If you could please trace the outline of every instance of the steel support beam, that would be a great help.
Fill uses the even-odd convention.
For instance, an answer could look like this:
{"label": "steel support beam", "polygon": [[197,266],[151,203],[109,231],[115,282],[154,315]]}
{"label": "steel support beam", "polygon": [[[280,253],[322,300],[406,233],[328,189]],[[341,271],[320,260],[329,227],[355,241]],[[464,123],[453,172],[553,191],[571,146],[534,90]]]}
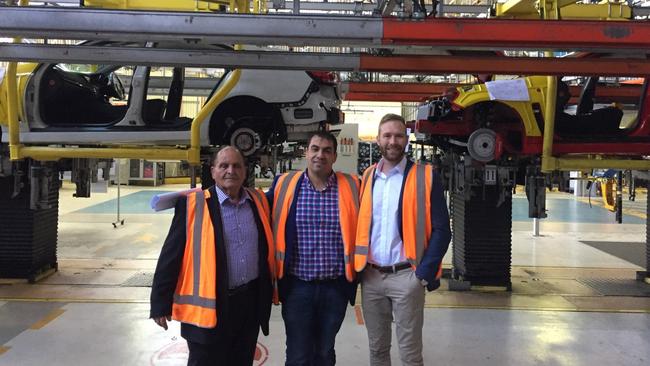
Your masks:
{"label": "steel support beam", "polygon": [[599,51],[625,51],[637,52],[650,49],[650,21],[613,22],[572,20],[568,21],[518,20],[455,18],[430,18],[419,21],[404,20],[393,18],[339,16],[269,15],[122,11],[118,10],[0,7],[0,35],[32,38],[75,39],[81,40],[92,39],[135,41],[177,40],[191,42],[212,42],[254,44],[272,44],[292,46],[314,45],[331,46],[391,47],[416,45],[446,48],[515,49],[586,50]]}
{"label": "steel support beam", "polygon": [[639,53],[639,50],[647,50],[650,45],[650,21],[634,21],[618,22],[612,21],[558,20],[549,21],[541,20],[483,19],[464,18],[428,19],[420,22],[404,21],[394,18],[384,18],[384,26],[383,43],[394,45],[416,45],[453,47],[475,47],[493,49],[514,49],[519,48],[565,50],[590,50],[594,51],[617,50],[627,50]]}
{"label": "steel support beam", "polygon": [[397,73],[442,74],[458,73],[477,74],[522,75],[540,75],[605,76],[635,76],[650,75],[650,60],[642,59],[603,59],[539,58],[484,56],[431,56],[409,55],[383,57],[361,54],[360,70],[371,71],[380,71]]}
{"label": "steel support beam", "polygon": [[361,54],[309,53],[252,51],[178,50],[147,48],[81,46],[71,46],[36,44],[0,44],[0,57],[1,61],[88,63],[125,65],[220,67],[231,67],[257,69],[328,70],[335,71],[378,71],[411,74],[444,74],[455,73],[517,75],[634,76],[650,75],[650,60],[643,59],[545,58],[522,58],[491,56],[422,56],[418,55],[380,56]]}
{"label": "steel support beam", "polygon": [[[341,2],[323,2],[305,1],[300,3],[300,11],[304,13],[306,11],[314,11],[337,12],[345,11],[346,12],[372,12],[378,6],[374,3]],[[275,5],[273,1],[267,1],[267,8],[270,10],[289,10],[293,9],[294,1],[284,1],[284,7],[279,7]]]}
{"label": "steel support beam", "polygon": [[404,82],[369,82],[365,83],[359,82],[346,82],[348,92],[384,93],[399,93],[416,94],[431,95],[441,93],[448,89],[457,87],[460,84],[448,83],[426,83]]}
{"label": "steel support beam", "polygon": [[[431,97],[441,95],[449,89],[464,85],[465,84],[441,83],[425,83],[405,82],[401,83],[381,82],[369,82],[365,83],[357,82],[345,82],[343,85],[343,99],[349,101],[383,101],[406,102],[418,102]],[[628,103],[638,103],[641,92],[641,87],[636,85],[620,85],[618,86],[599,86],[596,90],[595,101],[601,103],[613,102]],[[570,86],[570,92],[572,97],[569,103],[576,103],[582,90],[582,86]]]}
{"label": "steel support beam", "polygon": [[[595,91],[595,101],[601,103],[613,102],[628,103],[638,103],[640,99],[642,89],[640,85],[629,85],[605,86],[599,85]],[[583,86],[570,86],[570,92],[572,97],[569,103],[576,103],[580,95]]]}
{"label": "steel support beam", "polygon": [[193,12],[159,12],[94,9],[76,9],[0,7],[0,33],[7,37],[15,35],[29,38],[73,39],[77,40],[154,41],[172,40],[194,42],[259,44],[273,44],[294,46],[311,45],[356,45],[377,46],[381,44],[382,30],[382,19],[366,17],[279,15],[223,14]]}
{"label": "steel support beam", "polygon": [[343,99],[347,101],[381,101],[404,102],[417,102],[430,97],[440,95],[450,88],[458,87],[458,84],[444,83],[396,83],[382,82],[366,83],[348,82],[343,84]]}
{"label": "steel support beam", "polygon": [[[438,83],[397,82],[343,82],[340,89],[344,100],[351,101],[379,101],[402,102],[418,102],[431,97],[441,95],[449,89],[467,84]],[[623,103],[638,103],[642,87],[635,85],[601,86],[596,89],[595,102],[600,103],[618,102]],[[201,96],[208,96],[214,86],[214,78],[186,78],[184,84],[184,95]],[[149,80],[148,87],[155,92],[166,94],[171,81],[171,77],[153,77]],[[571,98],[569,104],[576,104],[583,86],[570,86]],[[122,78],[123,85],[128,89],[130,85],[130,78]]]}
{"label": "steel support beam", "polygon": [[210,67],[266,69],[321,70],[344,71],[352,71],[359,70],[359,54],[269,52],[263,51],[244,51],[240,52],[223,50],[179,50],[147,48],[118,47],[73,46],[27,44],[0,44],[0,60],[9,61],[14,61],[54,63],[60,62],[71,63],[89,63],[123,65]]}
{"label": "steel support beam", "polygon": [[362,101],[385,102],[422,102],[427,98],[437,94],[426,95],[420,94],[396,93],[379,93],[357,92],[351,92],[353,93],[344,94],[342,98],[345,101]]}

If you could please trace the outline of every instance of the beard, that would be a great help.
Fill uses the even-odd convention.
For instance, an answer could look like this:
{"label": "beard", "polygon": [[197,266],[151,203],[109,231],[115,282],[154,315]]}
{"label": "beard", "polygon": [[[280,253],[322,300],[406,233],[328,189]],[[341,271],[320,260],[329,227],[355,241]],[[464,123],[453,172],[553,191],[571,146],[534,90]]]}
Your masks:
{"label": "beard", "polygon": [[405,147],[395,144],[390,145],[379,146],[380,152],[383,158],[389,161],[393,162],[397,162],[401,161],[405,153],[404,152]]}

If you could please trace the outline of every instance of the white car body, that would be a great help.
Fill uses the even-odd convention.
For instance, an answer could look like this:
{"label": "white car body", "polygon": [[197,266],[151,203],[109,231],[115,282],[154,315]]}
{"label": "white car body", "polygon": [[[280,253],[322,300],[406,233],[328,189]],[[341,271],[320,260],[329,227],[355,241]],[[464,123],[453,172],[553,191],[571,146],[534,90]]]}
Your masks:
{"label": "white car body", "polygon": [[[128,107],[119,120],[104,122],[90,120],[82,123],[75,123],[73,118],[67,122],[65,117],[51,117],[52,123],[45,117],[47,111],[59,108],[58,115],[74,114],[71,109],[84,107],[84,101],[64,100],[67,106],[56,105],[45,108],[47,98],[60,99],[66,88],[70,89],[69,94],[77,93],[95,95],[102,86],[92,80],[102,72],[90,73],[74,72],[53,64],[38,64],[29,77],[21,94],[22,104],[20,131],[20,140],[24,143],[38,145],[56,144],[63,145],[112,145],[123,144],[148,145],[188,145],[190,138],[188,118],[180,117],[183,121],[159,121],[149,124],[144,117],[145,104],[150,103],[148,85],[151,67],[135,66],[129,85]],[[239,81],[218,106],[208,114],[201,126],[201,146],[227,144],[237,133],[253,130],[257,135],[256,149],[270,138],[266,135],[272,128],[281,129],[275,142],[304,140],[308,134],[321,128],[324,123],[343,123],[336,83],[321,82],[304,71],[282,70],[260,70],[246,69],[241,72]],[[231,120],[227,120],[232,126],[218,126],[224,122],[220,113],[235,114]],[[222,85],[233,73],[227,71],[222,78],[214,78],[214,84]],[[274,120],[275,127],[266,125],[261,119]],[[108,104],[101,107],[109,109],[126,108]],[[98,99],[110,99],[106,92],[102,92]],[[113,70],[107,70],[103,78],[109,78]],[[50,87],[58,87],[61,91],[48,91]],[[168,102],[159,97],[160,106]],[[3,132],[3,142],[7,142],[7,134]],[[240,122],[245,129],[237,128]],[[182,98],[177,102],[182,106]],[[229,108],[227,113],[222,108]]]}

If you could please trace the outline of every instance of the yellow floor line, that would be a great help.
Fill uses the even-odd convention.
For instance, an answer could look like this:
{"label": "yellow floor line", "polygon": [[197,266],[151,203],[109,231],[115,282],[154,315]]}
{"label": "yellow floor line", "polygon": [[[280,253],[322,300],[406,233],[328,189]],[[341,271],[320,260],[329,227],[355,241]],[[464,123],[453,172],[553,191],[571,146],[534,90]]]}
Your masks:
{"label": "yellow floor line", "polygon": [[103,299],[81,298],[4,298],[0,297],[0,301],[12,302],[55,302],[78,303],[125,303],[129,304],[134,303],[144,303],[148,304],[150,300],[136,300],[114,299]]}
{"label": "yellow floor line", "polygon": [[29,329],[36,330],[40,329],[42,328],[55,319],[64,313],[65,311],[66,310],[60,308],[54,310],[49,313],[44,317],[32,325]]}
{"label": "yellow floor line", "polygon": [[[626,208],[624,204],[623,210],[623,214],[632,216],[643,219],[647,219],[647,215],[643,212],[632,209]],[[592,198],[591,203],[592,206],[596,206],[600,207],[605,208],[604,204],[596,198],[596,199]],[[580,197],[576,197],[577,200],[581,202],[589,204],[590,203],[588,198]]]}
{"label": "yellow floor line", "polygon": [[365,324],[362,312],[362,309],[360,305],[355,305],[354,309],[355,311],[355,315],[357,324],[359,325],[363,325]]}
{"label": "yellow floor line", "polygon": [[[191,179],[189,178],[191,177],[167,177],[169,178],[164,178],[163,184],[190,184]],[[200,183],[201,181],[200,177],[197,177],[196,180],[197,183]]]}
{"label": "yellow floor line", "polygon": [[0,356],[7,352],[10,348],[11,347],[5,346],[0,346]]}
{"label": "yellow floor line", "polygon": [[614,313],[646,313],[650,314],[650,310],[642,309],[610,309],[588,308],[565,308],[543,307],[532,307],[510,306],[496,306],[474,305],[447,305],[425,304],[424,308],[442,308],[465,309],[474,309],[506,310],[529,311],[539,311],[562,312],[591,312]]}

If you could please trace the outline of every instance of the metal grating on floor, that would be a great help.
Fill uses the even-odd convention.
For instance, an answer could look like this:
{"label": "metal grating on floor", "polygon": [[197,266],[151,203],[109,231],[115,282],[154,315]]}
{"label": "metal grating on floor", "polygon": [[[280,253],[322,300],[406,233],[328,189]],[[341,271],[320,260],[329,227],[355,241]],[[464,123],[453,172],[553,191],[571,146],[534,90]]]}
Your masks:
{"label": "metal grating on floor", "polygon": [[580,278],[582,279],[577,279],[577,281],[595,290],[605,296],[622,296],[645,297],[650,297],[650,285],[643,282],[632,279],[614,279],[592,278]]}
{"label": "metal grating on floor", "polygon": [[121,284],[122,287],[151,287],[152,285],[154,273],[152,272],[139,272],[130,277]]}

